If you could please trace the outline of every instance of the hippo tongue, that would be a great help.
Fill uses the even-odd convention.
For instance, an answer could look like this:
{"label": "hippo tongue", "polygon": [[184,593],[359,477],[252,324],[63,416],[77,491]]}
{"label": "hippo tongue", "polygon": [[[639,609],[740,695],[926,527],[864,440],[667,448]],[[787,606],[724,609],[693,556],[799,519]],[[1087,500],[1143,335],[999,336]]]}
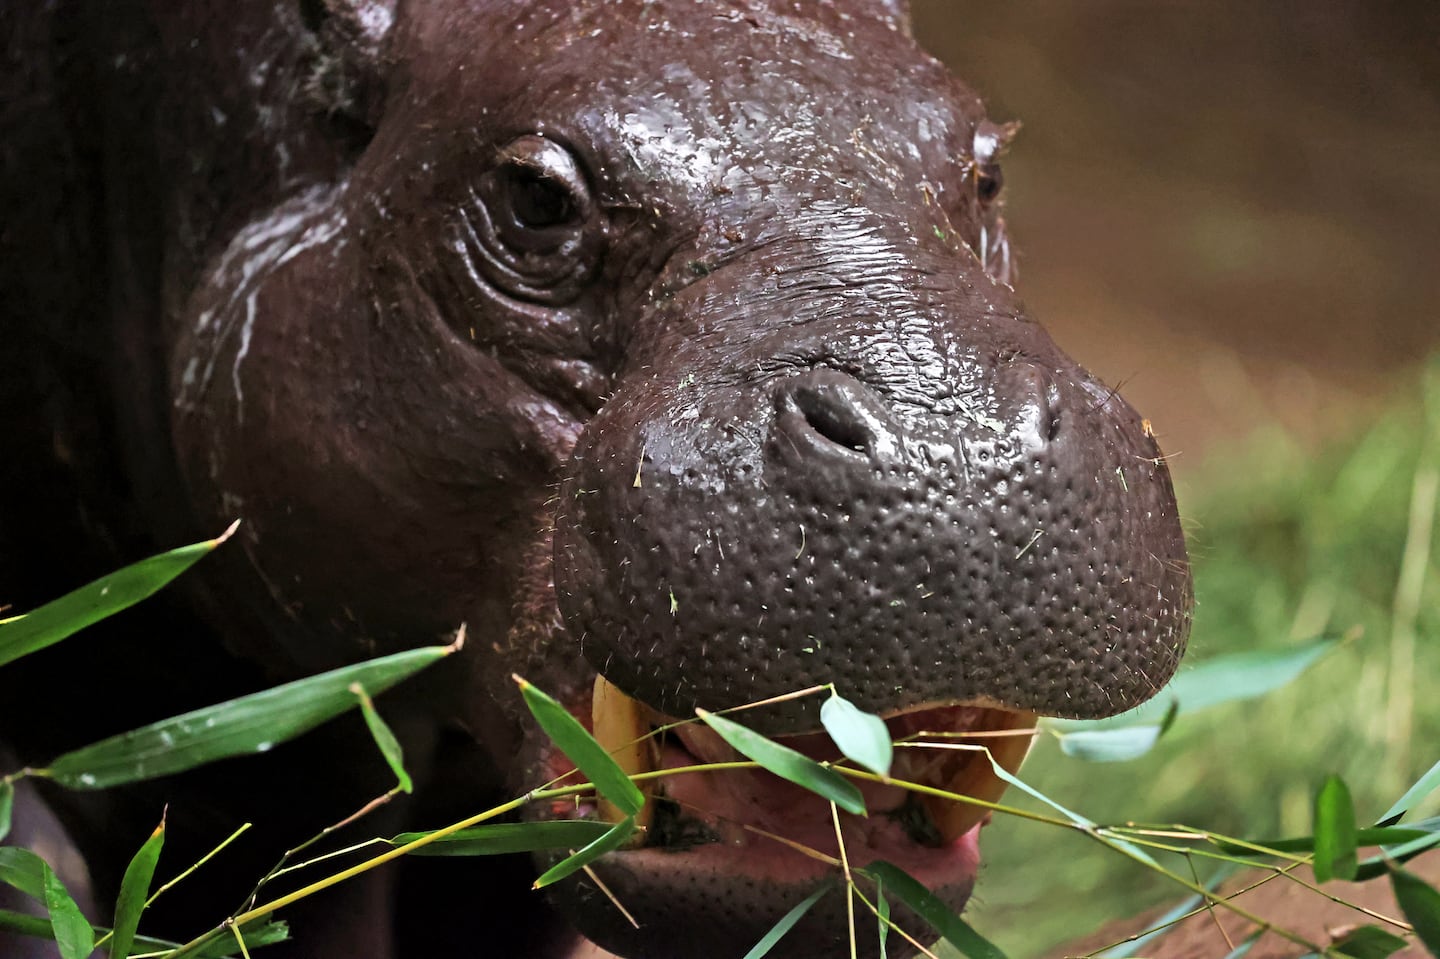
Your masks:
{"label": "hippo tongue", "polygon": [[[999,766],[1012,773],[1018,769],[1031,744],[1035,714],[969,705],[920,708],[887,719],[887,727],[900,745],[890,774],[894,780],[918,784],[995,803],[1007,788],[976,744],[985,745]],[[668,725],[670,721],[628,697],[601,676],[596,681],[593,699],[593,728],[598,739],[628,774],[643,773],[662,767],[734,761],[743,758],[710,728],[698,723],[679,724],[673,731],[677,743],[656,751],[653,740],[645,738],[652,725]],[[941,845],[954,842],[980,823],[989,812],[981,806],[923,794],[916,797]],[[748,774],[744,793],[758,806],[784,806],[797,800],[796,789],[767,774]],[[909,791],[900,786],[859,781],[867,809],[873,813],[897,812],[909,801]],[[839,750],[825,732],[776,738],[793,749],[824,763],[841,759]],[[653,803],[648,802],[656,780],[645,782],[647,803],[641,817],[646,826],[653,817]],[[613,821],[621,819],[618,811],[601,802],[601,815]],[[743,808],[729,811],[741,821],[746,818]],[[735,795],[734,789],[716,789],[716,800],[724,793]]]}

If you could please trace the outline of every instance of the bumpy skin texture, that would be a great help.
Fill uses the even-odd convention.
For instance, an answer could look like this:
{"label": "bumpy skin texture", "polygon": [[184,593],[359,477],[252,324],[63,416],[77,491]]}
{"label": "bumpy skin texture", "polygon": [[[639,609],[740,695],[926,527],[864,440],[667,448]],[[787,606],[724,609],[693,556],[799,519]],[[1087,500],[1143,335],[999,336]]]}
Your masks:
{"label": "bumpy skin texture", "polygon": [[[465,621],[472,639],[460,657],[384,700],[422,785],[418,798],[389,806],[375,831],[440,823],[544,780],[545,744],[516,712],[511,671],[581,705],[598,669],[626,693],[672,715],[732,705],[823,682],[881,714],[960,701],[1070,716],[1102,717],[1141,702],[1171,675],[1183,650],[1192,600],[1184,546],[1164,459],[1134,411],[1057,349],[1014,296],[994,159],[1004,136],[972,93],[914,45],[898,5],[884,2],[516,2],[51,3],[8,6],[0,129],[0,303],[15,354],[4,375],[3,583],[22,608],[80,577],[243,520],[240,536],[156,606],[0,675],[0,729],[26,762],[107,733],[70,715],[34,724],[55,685],[107,702],[131,683],[168,691],[107,722],[135,722],[383,652],[438,641]],[[177,916],[222,916],[282,849],[386,788],[358,725],[343,725],[257,761],[102,797],[52,796],[87,856],[103,899],[168,798],[174,837],[187,814],[210,826],[271,815],[271,843],[213,873],[214,895],[180,893]],[[478,936],[506,955],[558,955],[568,938],[512,862],[408,865],[302,907],[294,955],[462,955]],[[739,955],[816,881],[727,860],[711,846],[616,853],[598,868],[643,921],[635,932],[583,877],[554,891],[565,922],[632,957]],[[845,941],[838,898],[810,915],[788,949]],[[938,878],[942,897],[959,906],[975,876],[973,844]],[[752,714],[775,734],[813,730],[813,703]],[[472,932],[477,907],[506,919]]]}

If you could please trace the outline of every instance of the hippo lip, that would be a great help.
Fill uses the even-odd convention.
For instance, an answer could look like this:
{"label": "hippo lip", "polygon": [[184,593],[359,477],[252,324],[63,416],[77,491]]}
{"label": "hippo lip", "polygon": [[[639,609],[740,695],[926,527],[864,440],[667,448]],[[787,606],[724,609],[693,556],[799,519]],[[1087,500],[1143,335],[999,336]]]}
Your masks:
{"label": "hippo lip", "polygon": [[[612,855],[643,871],[645,861],[662,855],[666,871],[675,869],[677,857],[692,860],[696,869],[742,874],[784,883],[808,881],[832,872],[842,858],[856,868],[881,858],[900,866],[928,885],[945,885],[972,878],[979,828],[989,819],[989,807],[934,795],[942,790],[994,804],[1007,788],[978,746],[983,744],[1006,771],[1017,770],[1032,741],[1035,714],[975,703],[929,704],[885,717],[897,747],[890,782],[855,777],[870,815],[862,818],[833,810],[825,800],[762,769],[696,770],[696,766],[744,759],[710,729],[698,723],[679,724],[626,696],[602,677],[597,678],[590,702],[573,705],[628,774],[639,775],[647,803],[636,819],[644,831],[631,848]],[[819,761],[841,761],[840,753],[823,731],[773,738]],[[582,811],[616,823],[625,815],[600,798]],[[551,773],[568,771],[568,760],[552,749],[547,764]]]}

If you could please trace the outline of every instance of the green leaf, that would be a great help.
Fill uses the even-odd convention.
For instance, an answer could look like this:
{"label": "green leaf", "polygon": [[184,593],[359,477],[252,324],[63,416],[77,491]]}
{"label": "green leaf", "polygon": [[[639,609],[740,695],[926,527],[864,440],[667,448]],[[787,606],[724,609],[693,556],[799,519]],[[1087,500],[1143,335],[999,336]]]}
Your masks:
{"label": "green leaf", "polygon": [[402,791],[407,794],[413,793],[413,781],[404,767],[403,750],[393,733],[374,707],[373,700],[359,683],[352,683],[349,690],[358,698],[366,724],[374,740],[382,755],[391,768]]}
{"label": "green leaf", "polygon": [[1399,868],[1393,868],[1390,873],[1391,883],[1398,903],[1406,918],[1414,928],[1417,937],[1432,955],[1440,956],[1440,892],[1415,875]]}
{"label": "green leaf", "polygon": [[863,816],[867,813],[858,787],[835,771],[732,720],[697,708],[696,714],[730,745],[742,754],[778,776],[812,791],[850,813]]}
{"label": "green leaf", "polygon": [[61,881],[47,865],[44,869],[44,899],[61,959],[86,959],[94,949],[95,936],[94,931]]}
{"label": "green leaf", "polygon": [[41,771],[71,789],[99,789],[177,773],[227,757],[267,751],[276,744],[294,738],[357,705],[348,687],[355,682],[379,693],[452,652],[456,646],[416,648],[311,677],[161,721],[66,753]]}
{"label": "green leaf", "polygon": [[644,795],[606,751],[574,716],[554,699],[519,676],[515,676],[527,706],[545,733],[592,783],[598,792],[628,816],[635,816],[644,807]]}
{"label": "green leaf", "polygon": [[632,815],[613,826],[604,834],[546,871],[534,883],[532,888],[539,889],[565,878],[601,856],[618,848],[625,843],[636,830],[636,818]]}
{"label": "green leaf", "polygon": [[43,901],[45,896],[44,889],[44,872],[47,867],[43,859],[29,850],[12,846],[0,847],[0,881],[15,888],[33,898]]}
{"label": "green leaf", "polygon": [[1424,800],[1437,789],[1440,789],[1440,760],[1434,765],[1391,806],[1377,821],[1377,825],[1389,825],[1399,821],[1408,811]]}
{"label": "green leaf", "polygon": [[1004,952],[976,932],[923,885],[901,869],[885,861],[875,861],[861,871],[890,890],[891,894],[920,916],[949,943],[970,959],[1005,959]]}
{"label": "green leaf", "polygon": [[12,619],[0,626],[0,666],[51,645],[98,621],[147,598],[230,537],[239,521],[219,537],[197,544],[180,548],[143,560],[100,578],[23,616]]}
{"label": "green leaf", "polygon": [[124,959],[129,954],[148,895],[160,853],[164,843],[165,824],[163,819],[129,863],[124,874],[117,898],[113,934],[109,949],[110,959]]}
{"label": "green leaf", "polygon": [[[411,855],[430,856],[481,856],[577,847],[587,845],[610,832],[613,825],[597,820],[558,820],[518,823],[486,824],[458,831],[414,851]],[[391,846],[403,846],[430,834],[426,832],[406,832],[388,841]]]}
{"label": "green leaf", "polygon": [[1161,727],[1157,725],[1141,725],[1116,729],[1084,730],[1059,734],[1057,738],[1061,749],[1065,755],[1091,762],[1116,762],[1132,760],[1148,753],[1160,738]]}
{"label": "green leaf", "polygon": [[0,840],[4,839],[8,834],[11,828],[12,820],[14,792],[14,784],[7,780],[0,780]]}
{"label": "green leaf", "polygon": [[1393,845],[1383,844],[1381,854],[1367,858],[1361,862],[1357,870],[1356,881],[1365,881],[1375,878],[1388,872],[1390,865],[1404,863],[1430,849],[1440,846],[1440,816],[1409,824],[1403,830],[1421,832],[1423,837]]}
{"label": "green leaf", "polygon": [[[269,921],[270,913],[266,913],[251,920],[239,928],[248,949],[253,949],[289,940],[289,927],[285,921]],[[240,955],[238,946],[232,933],[211,941],[198,949],[191,955],[191,959],[223,959]]]}
{"label": "green leaf", "polygon": [[[1266,856],[1273,852],[1284,853],[1297,853],[1310,852],[1315,849],[1315,836],[1303,836],[1283,839],[1261,839],[1241,845],[1224,841],[1216,841],[1216,847],[1227,854],[1243,856]],[[1435,833],[1415,828],[1383,827],[1356,829],[1355,836],[1356,846],[1387,845],[1406,843],[1419,839],[1438,839]],[[1264,851],[1255,850],[1255,846],[1264,847]]]}
{"label": "green leaf", "polygon": [[35,938],[54,939],[54,935],[51,923],[46,919],[9,910],[0,909],[0,931],[4,931]]}
{"label": "green leaf", "polygon": [[1407,945],[1406,940],[1376,926],[1368,925],[1353,930],[1331,944],[1332,950],[1352,959],[1384,959]]}
{"label": "green leaf", "polygon": [[1147,724],[1163,726],[1166,715],[1174,708],[1176,715],[1185,715],[1224,703],[1255,698],[1288,684],[1340,643],[1340,638],[1328,637],[1302,645],[1276,650],[1255,650],[1213,658],[1181,672],[1154,697],[1139,707],[1103,720],[1071,720],[1044,718],[1039,724],[1042,729],[1065,733],[1081,730],[1113,729]]}
{"label": "green leaf", "polygon": [[776,943],[787,934],[800,919],[833,887],[833,882],[823,884],[789,911],[745,954],[744,959],[760,959],[769,953]]}
{"label": "green leaf", "polygon": [[891,918],[891,910],[889,902],[884,893],[884,883],[879,877],[875,877],[876,888],[875,895],[879,942],[879,959],[887,959],[888,937],[890,932]]}
{"label": "green leaf", "polygon": [[821,706],[820,716],[822,724],[843,755],[865,768],[883,777],[888,777],[893,759],[893,741],[883,719],[863,711],[832,690],[832,694]]}
{"label": "green leaf", "polygon": [[1318,792],[1315,801],[1313,870],[1317,883],[1323,883],[1333,878],[1353,880],[1358,866],[1356,851],[1357,833],[1353,804],[1348,788],[1338,776],[1330,775]]}

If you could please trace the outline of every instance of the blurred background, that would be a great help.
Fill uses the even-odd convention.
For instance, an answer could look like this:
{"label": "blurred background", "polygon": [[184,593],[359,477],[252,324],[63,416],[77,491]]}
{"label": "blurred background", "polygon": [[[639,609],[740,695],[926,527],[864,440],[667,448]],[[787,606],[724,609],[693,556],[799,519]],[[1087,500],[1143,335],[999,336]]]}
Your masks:
{"label": "blurred background", "polygon": [[[1217,708],[1177,727],[1151,756],[1128,764],[1088,765],[1059,757],[1052,743],[1038,744],[1025,779],[1094,819],[1181,822],[1252,837],[1309,832],[1313,790],[1330,771],[1350,782],[1360,819],[1372,820],[1440,757],[1440,578],[1436,557],[1436,483],[1440,470],[1440,316],[1440,3],[1093,0],[1065,3],[912,0],[916,38],[986,99],[992,118],[1024,123],[1005,163],[1007,214],[1020,265],[1018,291],[1063,347],[1151,418],[1174,471],[1195,565],[1198,600],[1191,659],[1360,630],[1361,634],[1285,690],[1255,704]],[[985,868],[968,918],[1014,957],[1033,956],[1181,891],[1079,840],[999,816],[984,836]]]}

